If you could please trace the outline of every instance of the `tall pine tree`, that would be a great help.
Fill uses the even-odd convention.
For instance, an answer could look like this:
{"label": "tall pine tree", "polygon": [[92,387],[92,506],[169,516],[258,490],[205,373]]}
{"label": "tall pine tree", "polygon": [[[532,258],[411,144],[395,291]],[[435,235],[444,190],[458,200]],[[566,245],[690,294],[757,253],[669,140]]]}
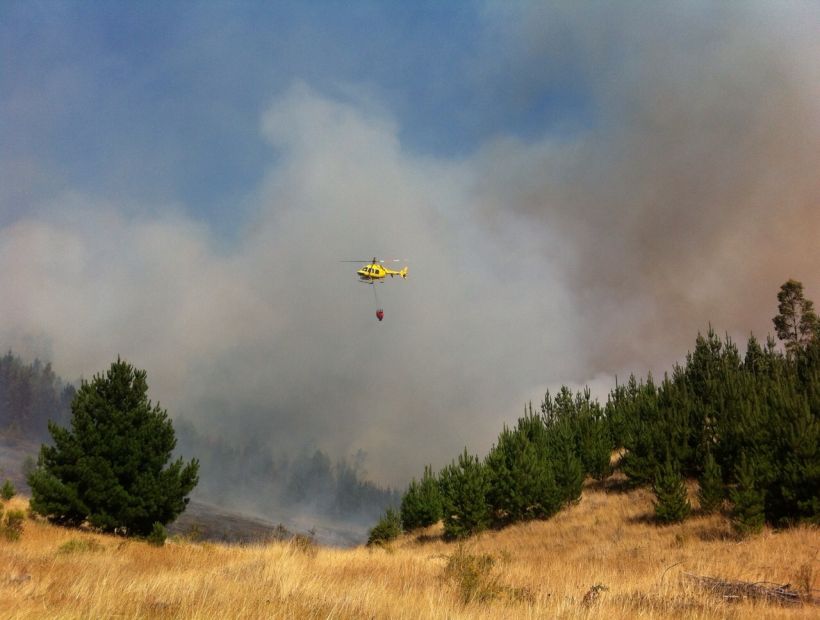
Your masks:
{"label": "tall pine tree", "polygon": [[778,294],[778,315],[773,318],[774,325],[778,336],[784,343],[789,354],[793,356],[801,349],[805,347],[820,334],[820,321],[814,310],[812,301],[805,298],[802,282],[790,279],[780,287],[782,288]]}

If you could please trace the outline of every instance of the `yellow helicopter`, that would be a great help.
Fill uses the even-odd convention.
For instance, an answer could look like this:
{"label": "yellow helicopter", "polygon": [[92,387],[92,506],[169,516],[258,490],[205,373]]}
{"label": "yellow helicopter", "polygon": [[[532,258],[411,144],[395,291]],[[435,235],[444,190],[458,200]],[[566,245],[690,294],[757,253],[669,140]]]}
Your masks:
{"label": "yellow helicopter", "polygon": [[387,276],[393,277],[399,276],[406,280],[408,270],[407,265],[398,271],[387,268],[383,264],[389,262],[401,262],[401,259],[394,259],[390,261],[378,260],[374,257],[368,264],[366,260],[354,261],[341,261],[346,262],[367,263],[363,267],[356,271],[360,281],[367,283],[383,282]]}

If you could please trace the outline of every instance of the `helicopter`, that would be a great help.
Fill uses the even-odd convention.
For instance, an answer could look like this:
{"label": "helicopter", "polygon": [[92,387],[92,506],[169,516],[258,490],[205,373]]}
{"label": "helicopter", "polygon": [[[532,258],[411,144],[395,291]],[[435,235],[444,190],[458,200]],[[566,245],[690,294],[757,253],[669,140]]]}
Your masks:
{"label": "helicopter", "polygon": [[378,260],[375,256],[368,264],[366,260],[354,261],[341,261],[346,262],[367,263],[355,273],[359,276],[359,281],[371,284],[378,282],[384,282],[387,276],[393,277],[399,276],[406,280],[408,270],[407,266],[397,271],[383,266],[383,263],[390,262],[401,262],[401,259],[393,259],[390,261]]}
{"label": "helicopter", "polygon": [[[375,257],[369,262],[365,260],[351,261],[339,261],[346,262],[367,263],[362,267],[356,271],[359,281],[365,283],[373,285],[378,282],[383,283],[387,276],[393,277],[399,275],[402,279],[406,279],[408,271],[407,265],[397,272],[382,265],[387,262],[401,262],[401,259],[393,259],[389,261],[379,260]],[[376,316],[380,323],[384,317],[384,310],[379,307],[376,311]],[[375,301],[378,307],[378,296],[376,293],[376,286],[373,287]]]}

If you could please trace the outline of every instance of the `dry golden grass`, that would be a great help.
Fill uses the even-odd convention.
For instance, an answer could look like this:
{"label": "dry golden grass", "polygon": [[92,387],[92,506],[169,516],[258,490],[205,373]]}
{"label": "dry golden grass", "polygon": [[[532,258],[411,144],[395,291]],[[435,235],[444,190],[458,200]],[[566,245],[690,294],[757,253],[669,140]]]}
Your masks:
{"label": "dry golden grass", "polygon": [[[684,572],[735,580],[768,581],[818,589],[820,530],[804,526],[781,532],[769,531],[748,540],[737,540],[721,516],[695,517],[678,526],[658,527],[648,521],[652,499],[646,490],[611,494],[593,485],[586,488],[581,502],[546,522],[534,522],[484,534],[461,545],[442,542],[439,527],[404,537],[388,548],[365,549],[314,548],[289,542],[245,547],[170,541],[160,549],[141,542],[56,527],[27,519],[21,540],[13,543],[0,539],[0,618],[304,618],[691,618],[818,618],[818,607],[789,608],[762,602],[726,602],[684,579]],[[596,585],[601,584],[596,600],[584,602],[585,595]],[[25,500],[16,499],[10,507],[25,508]]]}

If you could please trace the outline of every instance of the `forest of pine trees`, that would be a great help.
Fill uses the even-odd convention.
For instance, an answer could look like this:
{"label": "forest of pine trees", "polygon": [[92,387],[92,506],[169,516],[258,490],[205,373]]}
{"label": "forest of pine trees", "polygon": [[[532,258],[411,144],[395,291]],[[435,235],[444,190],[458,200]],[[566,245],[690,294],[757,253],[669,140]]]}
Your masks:
{"label": "forest of pine trees", "polygon": [[346,521],[371,521],[389,506],[398,504],[401,494],[388,487],[384,487],[366,479],[363,452],[351,458],[339,458],[335,462],[321,449],[296,455],[276,454],[264,442],[252,439],[242,444],[231,443],[224,438],[205,435],[186,418],[175,422],[178,440],[178,453],[190,457],[196,456],[200,464],[200,483],[197,489],[197,498],[221,505],[239,504],[252,507],[258,512],[265,513],[285,506]]}
{"label": "forest of pine trees", "polygon": [[[238,504],[251,506],[262,513],[285,505],[345,520],[373,520],[388,506],[399,503],[398,492],[366,480],[361,460],[341,458],[334,463],[328,455],[321,451],[288,457],[284,455],[275,458],[271,450],[260,442],[252,440],[241,446],[231,444],[221,438],[206,437],[188,420],[176,420],[175,425],[178,441],[176,453],[199,458],[201,463],[201,482],[197,490],[197,497],[223,505]],[[51,421],[65,428],[71,418],[71,404],[77,389],[60,379],[53,371],[51,365],[37,360],[28,365],[12,352],[0,357],[0,436],[13,442],[19,440],[53,443],[47,422]]]}
{"label": "forest of pine trees", "polygon": [[[428,466],[421,482],[412,481],[401,502],[401,519],[405,530],[431,524],[432,515],[441,515],[447,537],[463,537],[490,526],[501,526],[524,520],[546,518],[579,497],[584,476],[602,480],[611,473],[610,458],[615,450],[624,453],[617,466],[631,486],[650,485],[656,495],[656,519],[660,524],[684,520],[691,512],[684,479],[698,479],[700,511],[722,510],[728,500],[731,520],[741,534],[756,532],[766,523],[781,527],[802,521],[820,523],[820,323],[799,282],[790,280],[781,287],[775,327],[786,352],[781,351],[770,337],[763,346],[751,335],[743,356],[729,338],[720,339],[711,327],[705,335],[698,334],[693,351],[660,380],[632,378],[614,387],[603,407],[585,391],[574,395],[566,386],[553,396],[547,393],[538,415],[530,407],[512,430],[505,427],[484,460],[465,452],[435,477]],[[438,493],[431,491],[433,481],[438,481]]]}
{"label": "forest of pine trees", "polygon": [[44,364],[38,360],[26,365],[10,351],[0,359],[0,435],[37,440],[44,440],[48,438],[48,420],[63,424],[70,418],[70,405],[75,393],[75,387],[65,384],[57,377],[48,363]]}

